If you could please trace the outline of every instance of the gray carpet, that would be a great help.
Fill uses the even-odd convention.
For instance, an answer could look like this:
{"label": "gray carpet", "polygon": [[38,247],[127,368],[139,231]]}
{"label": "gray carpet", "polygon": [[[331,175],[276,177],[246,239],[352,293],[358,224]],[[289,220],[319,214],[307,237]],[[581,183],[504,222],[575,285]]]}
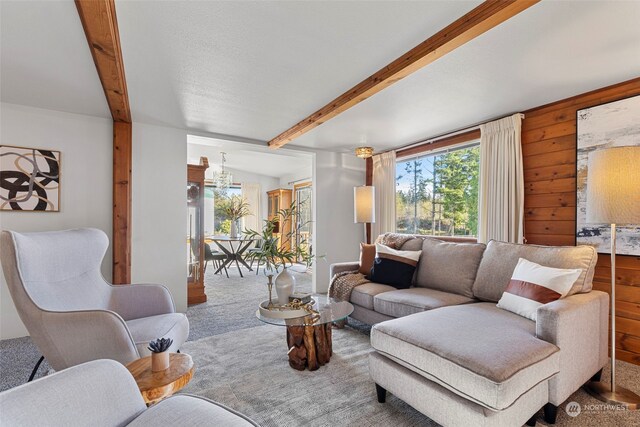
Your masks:
{"label": "gray carpet", "polygon": [[[206,275],[208,302],[189,308],[187,313],[191,326],[190,339],[182,349],[193,356],[196,364],[196,374],[184,392],[206,396],[247,414],[264,426],[431,426],[436,424],[391,394],[384,405],[377,404],[374,387],[368,375],[367,356],[370,351],[368,326],[352,320],[347,328],[334,331],[334,355],[329,364],[314,372],[298,372],[289,367],[287,361],[284,328],[265,324],[257,320],[254,313],[259,302],[267,298],[266,279],[262,274],[246,273],[244,278],[240,278],[237,270],[229,270],[230,278],[214,274],[210,268]],[[0,341],[0,391],[25,382],[40,354],[28,338]],[[634,413],[602,409],[599,402],[580,390],[568,400],[582,404],[583,413],[572,419],[563,410],[559,411],[557,426],[640,426],[640,411]],[[619,361],[617,371],[618,383],[640,393],[640,367]],[[310,274],[296,273],[297,290],[309,291],[311,286]],[[48,366],[40,369],[40,376],[47,372]],[[544,425],[540,415],[538,423]]]}

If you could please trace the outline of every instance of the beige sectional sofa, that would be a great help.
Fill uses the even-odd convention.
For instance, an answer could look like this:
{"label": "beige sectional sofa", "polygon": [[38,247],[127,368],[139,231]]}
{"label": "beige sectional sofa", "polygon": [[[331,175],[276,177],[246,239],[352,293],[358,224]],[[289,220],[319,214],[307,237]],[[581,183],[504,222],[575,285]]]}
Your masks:
{"label": "beige sectional sofa", "polygon": [[[515,426],[535,423],[535,414],[544,406],[546,422],[554,423],[558,406],[593,376],[597,376],[607,361],[607,343],[609,302],[607,294],[590,289],[598,254],[590,247],[550,247],[512,244],[493,241],[486,244],[446,242],[418,236],[405,243],[401,250],[423,250],[415,275],[413,288],[400,290],[383,284],[369,283],[357,287],[352,291],[353,318],[373,325],[370,342],[375,350],[370,357],[370,373],[376,384],[379,402],[384,402],[388,390],[440,424],[447,426]],[[573,285],[570,296],[539,307],[536,322],[496,307],[520,257],[542,265],[559,268],[580,268],[583,272]],[[331,274],[357,269],[357,262],[331,265]]]}

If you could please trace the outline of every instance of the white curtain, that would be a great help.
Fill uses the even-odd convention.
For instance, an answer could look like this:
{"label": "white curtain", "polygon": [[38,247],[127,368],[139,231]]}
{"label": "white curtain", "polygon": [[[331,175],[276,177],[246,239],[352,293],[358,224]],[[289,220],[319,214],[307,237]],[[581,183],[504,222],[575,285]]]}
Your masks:
{"label": "white curtain", "polygon": [[242,183],[241,185],[242,197],[247,201],[251,215],[244,217],[242,223],[242,230],[249,229],[257,231],[261,230],[263,218],[262,216],[261,191],[261,185],[258,183]]}
{"label": "white curtain", "polygon": [[492,239],[514,243],[523,243],[524,188],[523,165],[521,146],[521,114],[516,114],[481,126],[479,197],[478,241],[485,243]]}
{"label": "white curtain", "polygon": [[395,151],[388,152],[373,156],[373,185],[375,188],[375,218],[376,222],[371,224],[371,237],[373,242],[381,234],[388,232],[395,232],[396,228],[396,155]]}

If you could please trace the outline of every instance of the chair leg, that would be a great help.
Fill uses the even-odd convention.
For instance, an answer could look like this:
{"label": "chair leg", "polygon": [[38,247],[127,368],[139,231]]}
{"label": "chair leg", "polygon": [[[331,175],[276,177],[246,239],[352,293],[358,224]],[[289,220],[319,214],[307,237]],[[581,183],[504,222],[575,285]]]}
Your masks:
{"label": "chair leg", "polygon": [[385,389],[376,383],[375,385],[376,387],[377,399],[379,403],[385,403],[386,399],[386,389]]}
{"label": "chair leg", "polygon": [[44,360],[44,356],[41,356],[37,363],[36,364],[28,380],[28,382],[31,382],[34,378],[41,364]]}
{"label": "chair leg", "polygon": [[555,424],[557,416],[557,412],[558,408],[557,406],[550,403],[546,403],[544,407],[544,420],[549,424]]}
{"label": "chair leg", "polygon": [[207,260],[204,265],[203,272],[206,273],[207,266],[209,262],[209,260]]}

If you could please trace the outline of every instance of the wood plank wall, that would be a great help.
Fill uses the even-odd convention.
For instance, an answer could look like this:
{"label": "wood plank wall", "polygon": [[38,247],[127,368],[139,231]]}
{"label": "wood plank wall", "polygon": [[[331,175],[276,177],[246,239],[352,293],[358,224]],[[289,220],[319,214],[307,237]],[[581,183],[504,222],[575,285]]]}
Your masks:
{"label": "wood plank wall", "polygon": [[[549,245],[574,245],[576,226],[576,112],[580,109],[640,94],[640,77],[632,80],[526,111],[522,132],[525,185],[525,235],[527,243]],[[616,261],[616,299],[617,359],[640,365],[640,256],[617,256]],[[610,292],[610,256],[600,254],[593,283],[595,289]]]}

